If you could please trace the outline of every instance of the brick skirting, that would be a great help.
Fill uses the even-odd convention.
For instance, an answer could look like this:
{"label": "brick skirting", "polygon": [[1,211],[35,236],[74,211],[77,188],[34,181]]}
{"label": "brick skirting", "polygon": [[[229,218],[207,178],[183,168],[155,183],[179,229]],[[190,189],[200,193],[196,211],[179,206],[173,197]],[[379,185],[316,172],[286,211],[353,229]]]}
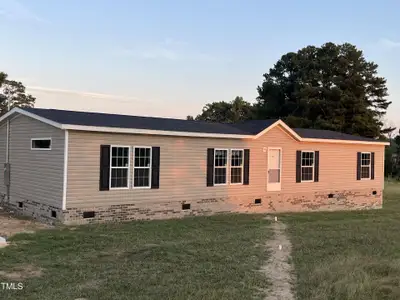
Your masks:
{"label": "brick skirting", "polygon": [[[374,209],[382,207],[382,190],[366,189],[368,190],[317,192],[311,192],[306,194],[290,193],[283,194],[279,192],[241,197],[236,196],[217,198],[207,198],[190,201],[175,201],[151,203],[144,202],[80,208],[69,208],[65,210],[33,201],[23,200],[20,208],[20,202],[3,203],[18,214],[32,217],[43,222],[53,224],[58,222],[69,225],[116,221],[145,220],[176,218],[181,218],[186,216],[209,215],[220,213],[258,213],[320,211],[351,210],[364,209]],[[84,212],[90,215],[84,219]],[[94,212],[94,217],[89,216]]]}
{"label": "brick skirting", "polygon": [[[179,218],[187,216],[206,215],[210,215],[218,213],[261,213],[284,212],[325,211],[366,209],[374,209],[382,207],[382,191],[378,190],[368,189],[369,190],[346,191],[312,192],[305,194],[294,194],[273,193],[243,197],[211,198],[182,202],[178,201],[151,203],[144,202],[128,204],[119,204],[107,206],[79,208],[69,208],[65,211],[63,211],[62,222],[66,224],[80,224],[115,221],[144,220]],[[82,217],[84,212],[94,212],[94,217],[86,218]],[[190,208],[183,210],[183,204],[190,204]]]}

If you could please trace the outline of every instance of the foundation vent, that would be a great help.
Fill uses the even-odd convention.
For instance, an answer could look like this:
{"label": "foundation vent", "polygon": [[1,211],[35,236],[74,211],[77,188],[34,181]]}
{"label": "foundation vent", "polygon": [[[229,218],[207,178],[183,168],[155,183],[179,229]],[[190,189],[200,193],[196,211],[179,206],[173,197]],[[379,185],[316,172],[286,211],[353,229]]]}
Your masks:
{"label": "foundation vent", "polygon": [[259,198],[258,198],[254,200],[254,204],[261,204],[262,200]]}
{"label": "foundation vent", "polygon": [[191,209],[191,204],[189,203],[183,203],[182,206],[182,210],[187,210]]}
{"label": "foundation vent", "polygon": [[95,216],[95,212],[93,211],[86,211],[84,212],[83,213],[83,218],[94,218]]}

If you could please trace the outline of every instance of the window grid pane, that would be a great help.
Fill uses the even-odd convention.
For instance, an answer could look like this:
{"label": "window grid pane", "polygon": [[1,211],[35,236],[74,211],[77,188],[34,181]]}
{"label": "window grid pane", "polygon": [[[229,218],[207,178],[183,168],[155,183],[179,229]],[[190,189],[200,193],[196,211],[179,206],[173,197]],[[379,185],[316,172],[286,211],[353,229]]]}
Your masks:
{"label": "window grid pane", "polygon": [[134,155],[134,170],[133,187],[150,187],[150,178],[151,156],[151,147],[135,147]]}
{"label": "window grid pane", "polygon": [[215,171],[215,184],[226,184],[226,168],[216,168]]}
{"label": "window grid pane", "polygon": [[362,166],[361,169],[361,178],[370,178],[370,167],[368,166]]}
{"label": "window grid pane", "polygon": [[242,183],[242,168],[240,167],[232,167],[231,170],[231,183]]}
{"label": "window grid pane", "polygon": [[129,147],[111,147],[111,161],[110,184],[110,188],[128,188],[129,166]]}
{"label": "window grid pane", "polygon": [[308,167],[308,166],[306,167],[302,167],[301,172],[301,180],[304,181],[312,181],[313,179],[313,167]]}
{"label": "window grid pane", "polygon": [[227,172],[228,154],[228,150],[215,150],[214,155],[214,183],[217,184],[226,184],[227,182]]}

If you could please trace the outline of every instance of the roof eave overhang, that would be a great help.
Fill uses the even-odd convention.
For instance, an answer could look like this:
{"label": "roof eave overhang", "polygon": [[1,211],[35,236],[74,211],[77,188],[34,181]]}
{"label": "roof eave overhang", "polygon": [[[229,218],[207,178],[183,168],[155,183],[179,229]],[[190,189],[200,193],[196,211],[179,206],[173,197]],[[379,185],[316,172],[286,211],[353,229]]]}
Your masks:
{"label": "roof eave overhang", "polygon": [[128,128],[110,127],[90,126],[76,125],[62,124],[37,115],[20,108],[14,108],[1,117],[0,118],[0,123],[12,115],[18,113],[32,118],[60,129],[65,130],[90,131],[91,132],[119,133],[124,134],[138,134],[157,135],[172,136],[193,137],[216,138],[239,139],[257,139],[275,127],[280,126],[291,136],[296,140],[300,142],[311,142],[332,143],[355,144],[382,145],[390,145],[390,142],[346,140],[327,139],[305,138],[301,137],[292,129],[281,120],[279,120],[269,126],[259,133],[255,135],[226,134],[216,133],[187,132],[181,131],[175,131],[155,130]]}

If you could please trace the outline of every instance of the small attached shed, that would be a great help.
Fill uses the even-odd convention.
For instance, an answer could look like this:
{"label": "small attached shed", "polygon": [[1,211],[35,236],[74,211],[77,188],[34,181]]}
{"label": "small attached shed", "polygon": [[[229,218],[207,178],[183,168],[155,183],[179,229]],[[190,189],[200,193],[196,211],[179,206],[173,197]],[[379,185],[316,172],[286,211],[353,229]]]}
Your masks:
{"label": "small attached shed", "polygon": [[[8,204],[23,214],[49,221],[58,220],[67,224],[114,220],[155,219],[210,214],[224,212],[259,213],[320,210],[365,209],[382,207],[382,193],[384,185],[384,150],[387,143],[372,139],[329,131],[291,128],[280,120],[266,120],[250,121],[238,124],[223,124],[173,119],[34,108],[15,108],[0,118],[0,163],[5,164],[5,172],[0,172],[0,193]],[[10,126],[9,135],[7,139],[7,120]]]}

